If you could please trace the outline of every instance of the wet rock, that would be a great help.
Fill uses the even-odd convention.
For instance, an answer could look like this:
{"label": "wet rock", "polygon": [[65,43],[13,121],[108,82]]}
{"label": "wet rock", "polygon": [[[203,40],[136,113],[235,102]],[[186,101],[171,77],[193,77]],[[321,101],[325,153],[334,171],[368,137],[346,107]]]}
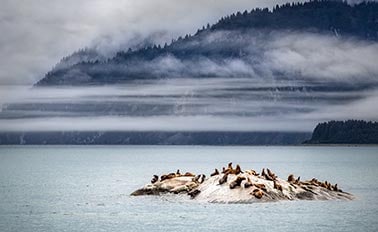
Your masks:
{"label": "wet rock", "polygon": [[229,162],[228,168],[222,168],[224,175],[212,175],[208,178],[203,174],[197,176],[197,179],[193,173],[189,176],[177,173],[173,175],[170,172],[171,177],[149,184],[137,190],[131,194],[132,196],[151,195],[158,195],[167,193],[182,194],[187,194],[193,199],[200,201],[218,203],[240,203],[269,202],[283,200],[333,200],[337,199],[346,200],[351,200],[355,197],[348,193],[340,191],[339,187],[328,182],[321,182],[314,178],[311,180],[301,182],[299,178],[295,179],[294,175],[290,175],[287,180],[281,179],[269,169],[263,169],[260,175],[255,172],[247,171],[243,172],[238,164],[235,170]]}

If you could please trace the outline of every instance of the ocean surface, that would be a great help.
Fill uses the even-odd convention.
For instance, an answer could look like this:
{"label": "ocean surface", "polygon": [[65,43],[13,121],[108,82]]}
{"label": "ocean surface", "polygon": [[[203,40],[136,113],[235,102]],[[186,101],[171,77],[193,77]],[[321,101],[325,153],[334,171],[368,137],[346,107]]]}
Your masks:
{"label": "ocean surface", "polygon": [[[110,231],[114,232],[121,231],[354,231],[378,231],[378,147],[212,147],[190,146],[2,146],[0,150],[0,232],[53,231]],[[264,167],[271,168],[280,178],[285,178],[291,173],[301,176],[301,180],[315,178],[336,183],[342,189],[355,195],[357,200],[349,201],[289,201],[270,203],[244,204],[220,204],[198,203],[184,195],[130,197],[131,192],[149,182],[153,174],[159,175],[178,170],[209,174],[216,168],[224,166],[230,161],[240,164],[242,168],[260,170]]]}

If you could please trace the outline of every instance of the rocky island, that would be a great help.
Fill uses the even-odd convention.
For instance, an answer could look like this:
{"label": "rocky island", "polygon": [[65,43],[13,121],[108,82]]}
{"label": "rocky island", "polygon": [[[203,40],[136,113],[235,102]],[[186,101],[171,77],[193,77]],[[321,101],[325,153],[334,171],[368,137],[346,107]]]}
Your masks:
{"label": "rocky island", "polygon": [[283,200],[352,200],[354,196],[341,190],[337,184],[332,184],[327,181],[322,182],[314,178],[310,180],[303,181],[291,174],[286,180],[280,178],[269,169],[264,169],[259,173],[252,169],[243,171],[239,164],[234,169],[231,162],[226,169],[224,166],[221,172],[216,169],[207,179],[205,174],[196,175],[189,172],[181,174],[179,170],[175,173],[171,173],[160,176],[154,175],[150,183],[132,193],[131,196],[171,194],[186,194],[191,198],[202,202],[219,203],[242,203],[269,202]]}

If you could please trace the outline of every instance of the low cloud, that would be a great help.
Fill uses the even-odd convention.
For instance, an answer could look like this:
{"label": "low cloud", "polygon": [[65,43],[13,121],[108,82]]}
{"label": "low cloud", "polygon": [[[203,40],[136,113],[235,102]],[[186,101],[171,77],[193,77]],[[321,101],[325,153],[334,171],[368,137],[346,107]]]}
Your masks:
{"label": "low cloud", "polygon": [[[378,67],[375,62],[378,58],[378,43],[333,35],[309,33],[301,33],[293,31],[278,31],[266,33],[262,31],[239,32],[227,31],[219,31],[205,36],[188,43],[177,49],[192,51],[196,51],[200,54],[202,50],[211,49],[214,54],[213,50],[238,52],[242,53],[239,57],[225,56],[218,55],[210,57],[198,55],[193,57],[178,58],[171,54],[160,56],[151,61],[140,61],[128,66],[122,65],[99,65],[97,71],[103,75],[111,76],[111,72],[120,73],[138,73],[147,69],[150,75],[160,77],[187,77],[206,76],[229,77],[244,77],[259,78],[267,80],[274,79],[290,79],[294,81],[305,81],[326,82],[331,84],[338,83],[357,85],[363,85],[378,84]],[[110,73],[105,75],[106,69]],[[68,80],[69,76],[63,77]]]}
{"label": "low cloud", "polygon": [[79,49],[86,47],[93,47],[108,55],[119,49],[126,49],[130,46],[137,46],[141,43],[150,41],[159,43],[168,42],[173,38],[189,33],[193,33],[203,25],[215,22],[221,17],[239,10],[243,11],[258,7],[269,7],[286,2],[286,0],[263,1],[239,0],[234,1],[222,0],[215,1],[191,0],[153,0],[140,0],[136,1],[128,0],[77,0],[37,0],[33,1],[13,0],[3,0],[0,9],[0,30],[3,34],[0,38],[0,84],[32,84],[42,78],[62,57],[66,56]]}
{"label": "low cloud", "polygon": [[[260,119],[244,117],[233,117],[230,118],[226,117],[194,116],[179,117],[167,116],[157,116],[155,117],[106,117],[84,118],[73,118],[67,117],[63,118],[33,119],[0,120],[0,126],[3,131],[25,131],[25,127],[29,131],[293,131],[288,121],[280,121],[268,118]],[[312,122],[303,122],[297,123],[298,127],[295,131],[310,131],[314,125]]]}
{"label": "low cloud", "polygon": [[265,53],[265,64],[272,67],[276,70],[281,71],[290,75],[298,75],[321,80],[350,81],[355,82],[362,81],[371,82],[378,82],[378,67],[375,62],[378,58],[378,43],[374,42],[361,41],[353,39],[349,39],[313,34],[288,34],[275,37],[271,42],[266,45],[267,49]]}
{"label": "low cloud", "polygon": [[171,79],[131,83],[127,85],[88,87],[43,88],[25,88],[21,91],[20,86],[13,96],[4,103],[0,115],[0,131],[158,131],[307,131],[311,131],[318,122],[330,120],[342,120],[352,118],[370,120],[378,120],[378,114],[373,106],[378,100],[378,91],[365,89],[342,91],[321,88],[325,83],[304,83],[288,81],[262,81],[258,78],[214,78],[192,79],[185,79]]}

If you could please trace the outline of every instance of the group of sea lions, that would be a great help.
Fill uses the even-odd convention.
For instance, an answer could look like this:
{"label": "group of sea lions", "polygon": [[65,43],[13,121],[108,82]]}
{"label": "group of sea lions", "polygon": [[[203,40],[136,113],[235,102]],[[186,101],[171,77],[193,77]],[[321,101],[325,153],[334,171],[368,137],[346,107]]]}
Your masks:
{"label": "group of sea lions", "polygon": [[299,176],[296,180],[293,174],[292,174],[290,175],[289,175],[287,180],[294,188],[295,186],[293,185],[297,185],[307,190],[306,186],[313,186],[322,187],[327,189],[331,191],[335,191],[342,192],[342,190],[338,188],[338,186],[337,184],[333,185],[329,182],[327,181],[323,182],[319,181],[315,178],[314,178],[309,181],[300,181],[300,177]]}
{"label": "group of sea lions", "polygon": [[343,192],[342,190],[338,188],[338,184],[332,185],[331,183],[326,181],[324,182],[319,181],[315,178],[311,179],[313,180],[303,182],[299,182],[299,184],[304,185],[311,186],[309,185],[319,186],[327,189],[331,191],[334,191]]}
{"label": "group of sea lions", "polygon": [[[131,195],[142,195],[157,194],[166,192],[177,193],[186,193],[192,198],[196,198],[200,193],[202,198],[208,196],[209,192],[206,193],[207,186],[210,186],[221,191],[219,196],[229,195],[238,196],[239,192],[232,193],[227,191],[238,189],[243,190],[245,198],[251,195],[257,199],[266,199],[267,201],[277,199],[308,199],[312,198],[311,196],[319,197],[323,196],[322,192],[327,191],[335,191],[344,194],[337,184],[333,185],[327,181],[323,182],[319,181],[315,178],[307,181],[301,181],[299,176],[297,179],[293,174],[288,176],[287,180],[279,179],[277,175],[268,168],[263,168],[260,174],[252,169],[243,171],[238,163],[234,169],[232,162],[229,162],[227,167],[223,167],[221,172],[216,168],[207,179],[205,174],[196,175],[190,172],[180,173],[180,170],[159,176],[154,174],[151,180],[151,184],[142,189],[136,191]],[[230,190],[224,189],[225,183]],[[201,195],[201,191],[205,191],[205,195]],[[331,194],[337,198],[337,193]]]}
{"label": "group of sea lions", "polygon": [[[177,173],[171,173],[164,175],[161,176],[160,179],[161,182],[165,180],[171,179],[173,178],[185,176],[190,177],[194,177],[195,175],[189,172],[184,173],[186,174],[181,174],[179,169],[175,172]],[[151,184],[153,184],[157,182],[158,180],[159,182],[159,176],[157,175],[153,175],[153,178],[151,180]]]}
{"label": "group of sea lions", "polygon": [[[229,184],[229,189],[234,189],[238,187],[242,187],[242,183],[244,180],[244,185],[243,185],[245,189],[252,188],[252,192],[250,194],[254,196],[259,199],[260,199],[264,196],[264,192],[268,192],[264,184],[252,183],[251,179],[249,177],[241,176],[239,175],[244,173],[241,169],[240,165],[238,164],[237,164],[235,169],[233,168],[232,163],[231,161],[226,168],[224,167],[223,166],[222,171],[223,176],[219,179],[219,185],[226,183],[229,175],[237,175],[236,179]],[[277,177],[269,170],[268,173],[270,174],[265,174],[264,168],[262,172],[264,177],[266,176],[273,181]],[[246,170],[245,173],[255,176],[260,176],[260,174],[256,172],[257,171],[250,169],[252,170]],[[211,176],[220,175],[220,174],[216,168],[215,171]]]}

